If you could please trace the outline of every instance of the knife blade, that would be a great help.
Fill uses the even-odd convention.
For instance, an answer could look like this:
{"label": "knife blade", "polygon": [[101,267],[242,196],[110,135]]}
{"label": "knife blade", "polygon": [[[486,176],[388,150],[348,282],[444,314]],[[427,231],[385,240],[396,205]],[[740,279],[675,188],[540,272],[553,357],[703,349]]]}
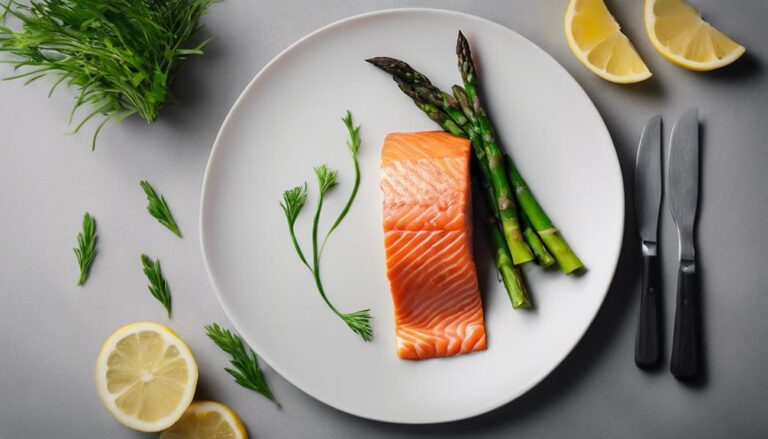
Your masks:
{"label": "knife blade", "polygon": [[639,144],[635,170],[635,210],[642,247],[643,259],[643,269],[642,288],[640,294],[640,310],[635,341],[635,362],[638,367],[645,369],[651,368],[657,364],[660,358],[659,319],[659,272],[657,254],[657,233],[662,193],[661,150],[661,115],[651,117],[644,127]]}
{"label": "knife blade", "polygon": [[694,237],[694,229],[697,211],[699,184],[699,136],[698,109],[692,108],[684,113],[672,129],[668,165],[669,207],[677,229],[679,244],[679,261],[676,309],[670,370],[675,377],[682,380],[696,377],[699,367],[699,289],[695,258]]}

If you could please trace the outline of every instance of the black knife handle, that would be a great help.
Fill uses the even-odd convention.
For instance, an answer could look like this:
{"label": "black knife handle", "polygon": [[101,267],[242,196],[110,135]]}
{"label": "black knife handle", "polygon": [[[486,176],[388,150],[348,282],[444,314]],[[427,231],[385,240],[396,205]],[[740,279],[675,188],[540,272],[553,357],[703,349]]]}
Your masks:
{"label": "black knife handle", "polygon": [[635,344],[635,363],[639,368],[648,369],[658,364],[660,356],[659,317],[659,274],[658,259],[655,254],[643,254],[643,261],[644,268],[642,282],[642,288],[640,296],[640,312]]}
{"label": "black knife handle", "polygon": [[670,365],[670,371],[679,380],[691,379],[697,375],[699,368],[699,288],[695,262],[682,260],[678,272],[678,282],[677,305],[674,328],[673,343]]}

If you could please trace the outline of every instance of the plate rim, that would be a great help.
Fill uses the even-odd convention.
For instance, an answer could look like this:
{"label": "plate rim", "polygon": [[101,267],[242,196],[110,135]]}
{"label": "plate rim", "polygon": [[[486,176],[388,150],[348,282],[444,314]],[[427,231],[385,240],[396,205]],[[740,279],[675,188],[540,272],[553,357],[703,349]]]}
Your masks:
{"label": "plate rim", "polygon": [[202,183],[198,221],[200,246],[205,270],[218,301],[228,319],[250,347],[257,346],[240,329],[239,322],[225,303],[208,258],[205,229],[206,193],[215,155],[221,144],[221,140],[231,121],[251,89],[272,67],[293,50],[318,35],[351,22],[379,16],[393,15],[405,13],[427,13],[457,17],[476,21],[483,25],[498,27],[505,31],[510,32],[532,45],[561,69],[586,99],[599,119],[603,132],[613,147],[614,169],[618,174],[618,181],[620,185],[620,219],[619,236],[615,239],[614,260],[609,282],[593,314],[579,336],[576,342],[555,361],[550,368],[543,368],[541,373],[535,375],[518,390],[478,406],[460,416],[431,416],[429,420],[419,421],[404,421],[388,416],[381,416],[361,413],[349,408],[342,408],[307,390],[296,381],[293,376],[275,366],[271,359],[254,349],[256,353],[270,368],[293,386],[314,399],[339,411],[365,419],[382,422],[412,425],[436,424],[470,419],[492,411],[512,402],[537,386],[557,368],[581,342],[602,308],[616,274],[625,236],[624,230],[626,225],[626,196],[622,172],[614,142],[602,116],[591,98],[568,70],[556,59],[540,46],[511,28],[486,18],[468,13],[446,9],[422,7],[403,7],[382,9],[349,16],[320,27],[295,41],[282,50],[257,72],[240,93],[223,120],[215,138],[207,161]]}

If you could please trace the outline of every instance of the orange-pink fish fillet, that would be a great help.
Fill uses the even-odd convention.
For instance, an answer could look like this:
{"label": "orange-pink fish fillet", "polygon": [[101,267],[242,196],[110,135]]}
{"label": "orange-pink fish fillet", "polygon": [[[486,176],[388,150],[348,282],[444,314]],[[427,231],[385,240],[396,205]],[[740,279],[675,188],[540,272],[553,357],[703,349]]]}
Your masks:
{"label": "orange-pink fish fillet", "polygon": [[382,151],[382,175],[381,186],[384,196],[383,214],[387,273],[394,305],[398,356],[407,359],[421,359],[462,354],[487,348],[482,304],[472,252],[471,193],[469,174],[470,141],[442,132],[419,132],[415,133],[392,133],[386,137]]}

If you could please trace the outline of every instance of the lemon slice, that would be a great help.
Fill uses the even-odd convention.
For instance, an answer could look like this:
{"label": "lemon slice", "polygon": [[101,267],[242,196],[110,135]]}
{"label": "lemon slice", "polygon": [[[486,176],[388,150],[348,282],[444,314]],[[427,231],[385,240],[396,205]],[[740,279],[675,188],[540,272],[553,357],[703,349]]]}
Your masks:
{"label": "lemon slice", "polygon": [[653,76],[629,40],[620,30],[620,26],[611,14],[602,0],[570,0],[565,18],[565,33],[570,48],[576,57],[588,68],[593,72],[606,80],[617,83],[633,83],[642,81]]}
{"label": "lemon slice", "polygon": [[168,428],[180,418],[193,399],[198,377],[198,369],[192,353],[185,343],[169,328],[158,323],[148,322],[137,322],[119,328],[104,342],[98,356],[95,371],[97,388],[100,398],[115,418],[127,427],[144,432],[154,432]]}
{"label": "lemon slice", "polygon": [[682,0],[645,0],[645,16],[646,30],[653,45],[662,55],[672,62],[688,69],[702,71],[713,70],[731,64],[745,53],[745,48],[731,39],[702,19],[700,12]]}
{"label": "lemon slice", "polygon": [[209,401],[194,401],[177,423],[160,435],[160,439],[247,439],[248,435],[240,419],[236,413],[221,403]]}

